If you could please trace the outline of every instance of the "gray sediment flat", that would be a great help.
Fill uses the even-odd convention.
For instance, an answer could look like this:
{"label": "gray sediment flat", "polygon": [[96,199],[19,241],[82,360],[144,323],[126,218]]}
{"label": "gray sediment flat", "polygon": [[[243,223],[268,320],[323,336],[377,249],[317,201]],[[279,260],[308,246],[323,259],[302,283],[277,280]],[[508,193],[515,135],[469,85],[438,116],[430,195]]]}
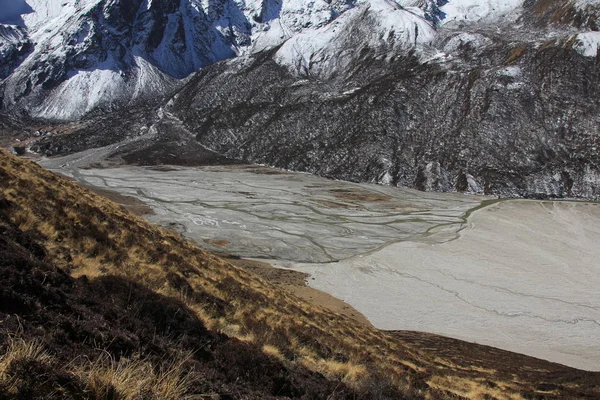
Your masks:
{"label": "gray sediment flat", "polygon": [[329,265],[294,265],[290,267],[311,274],[310,285],[346,301],[369,318],[373,325],[382,329],[426,331],[526,354],[583,369],[600,370],[600,232],[600,204],[588,203],[514,200],[494,204],[473,213],[457,239],[441,243],[428,243],[417,240],[398,242],[367,256],[359,256]]}
{"label": "gray sediment flat", "polygon": [[327,180],[313,176],[254,166],[175,168],[124,167],[105,169],[79,169],[72,157],[41,161],[42,165],[70,176],[84,183],[137,198],[153,209],[155,214],[146,216],[150,221],[176,229],[189,238],[210,249],[242,257],[268,259],[276,266],[310,273],[309,285],[343,299],[362,313],[378,328],[396,330],[404,329],[431,332],[514,351],[585,369],[600,371],[600,204],[590,203],[512,200],[499,202],[490,198],[452,194],[425,193],[407,189]]}

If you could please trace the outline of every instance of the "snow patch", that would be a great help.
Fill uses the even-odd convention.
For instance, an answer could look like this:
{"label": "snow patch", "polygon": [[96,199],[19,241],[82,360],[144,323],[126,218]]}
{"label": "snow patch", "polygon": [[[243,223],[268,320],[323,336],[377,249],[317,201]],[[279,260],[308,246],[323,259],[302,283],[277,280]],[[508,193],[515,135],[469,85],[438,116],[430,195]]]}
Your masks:
{"label": "snow patch", "polygon": [[484,193],[484,189],[471,174],[466,174],[467,183],[467,187],[466,194],[483,195]]}
{"label": "snow patch", "polygon": [[[34,10],[32,12],[22,16],[26,26],[30,29],[42,25],[52,27],[56,26],[55,20],[57,19],[62,20],[61,16],[66,16],[71,14],[84,5],[94,1],[97,3],[100,0],[26,0],[28,5]],[[7,0],[11,2],[15,0]]]}
{"label": "snow patch", "polygon": [[522,73],[522,71],[520,67],[516,66],[510,66],[497,70],[497,74],[501,76],[516,78],[520,77]]}
{"label": "snow patch", "polygon": [[447,4],[443,5],[440,9],[445,16],[441,23],[445,24],[452,22],[474,22],[484,20],[506,18],[510,20],[515,20],[521,14],[517,11],[523,6],[523,0],[504,0],[500,1],[496,0],[449,0]]}
{"label": "snow patch", "polygon": [[584,32],[586,33],[581,33],[576,36],[576,43],[572,46],[578,53],[586,57],[596,57],[600,48],[600,32]]}
{"label": "snow patch", "polygon": [[464,32],[456,35],[450,38],[444,46],[442,50],[448,53],[453,53],[459,51],[464,48],[468,47],[480,49],[490,45],[493,43],[492,40],[481,34],[468,32]]}

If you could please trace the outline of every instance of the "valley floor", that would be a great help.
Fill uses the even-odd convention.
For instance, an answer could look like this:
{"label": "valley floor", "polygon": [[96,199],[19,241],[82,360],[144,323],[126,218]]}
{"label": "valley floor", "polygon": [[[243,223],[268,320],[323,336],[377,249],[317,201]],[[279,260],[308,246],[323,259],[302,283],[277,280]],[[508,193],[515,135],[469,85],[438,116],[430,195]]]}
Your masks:
{"label": "valley floor", "polygon": [[81,182],[138,198],[154,211],[147,219],[177,230],[213,250],[238,256],[270,259],[274,265],[310,274],[309,284],[346,302],[365,315],[373,325],[381,329],[426,331],[515,351],[584,369],[600,370],[600,304],[598,264],[600,253],[600,205],[592,203],[525,201],[497,201],[487,198],[449,194],[426,193],[388,187],[331,181],[308,175],[248,166],[185,168],[153,168],[127,167],[107,169],[78,169],[75,158],[42,161],[42,165],[71,176]]}
{"label": "valley floor", "polygon": [[346,301],[365,314],[375,326],[383,329],[427,331],[518,352],[584,369],[600,370],[600,267],[598,262],[600,255],[600,204],[564,202],[520,201],[503,201],[474,213],[458,239],[440,244],[406,241],[393,244],[378,252],[364,257],[357,257],[327,266],[316,264],[292,267],[311,275],[310,285]]}

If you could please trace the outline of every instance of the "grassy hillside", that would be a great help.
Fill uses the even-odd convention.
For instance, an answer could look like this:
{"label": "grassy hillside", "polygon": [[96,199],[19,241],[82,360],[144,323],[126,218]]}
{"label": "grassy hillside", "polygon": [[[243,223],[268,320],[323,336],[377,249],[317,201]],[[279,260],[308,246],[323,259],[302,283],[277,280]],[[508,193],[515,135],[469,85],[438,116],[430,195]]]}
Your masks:
{"label": "grassy hillside", "polygon": [[0,398],[184,399],[283,398],[329,399],[562,398],[600,398],[600,375],[469,343],[411,332],[382,332],[303,301],[261,279],[206,252],[172,232],[150,224],[108,200],[37,166],[0,151],[0,355]]}

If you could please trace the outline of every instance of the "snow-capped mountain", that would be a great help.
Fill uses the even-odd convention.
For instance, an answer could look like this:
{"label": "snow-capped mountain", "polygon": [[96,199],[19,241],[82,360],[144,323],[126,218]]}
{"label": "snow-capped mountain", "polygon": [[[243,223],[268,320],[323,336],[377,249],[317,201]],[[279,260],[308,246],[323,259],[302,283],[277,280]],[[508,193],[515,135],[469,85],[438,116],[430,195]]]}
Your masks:
{"label": "snow-capped mountain", "polygon": [[75,120],[97,108],[108,110],[139,100],[164,96],[177,88],[183,78],[198,70],[221,60],[248,55],[284,44],[276,58],[280,63],[299,73],[308,72],[326,77],[345,67],[357,51],[351,50],[342,55],[339,49],[377,48],[381,54],[432,43],[436,27],[452,21],[475,21],[508,15],[517,16],[514,10],[520,7],[521,0],[512,0],[499,3],[488,0],[361,0],[131,0],[0,0],[4,9],[0,22],[4,24],[0,37],[0,79],[4,79],[0,88],[3,109],[37,118],[56,120]]}
{"label": "snow-capped mountain", "polygon": [[[13,7],[5,19],[23,25],[23,41],[33,44],[33,50],[24,61],[14,55],[15,50],[7,50],[0,60],[2,64],[20,65],[6,67],[5,75],[11,72],[2,85],[2,108],[26,113],[34,117],[69,120],[78,118],[98,107],[109,108],[148,96],[156,97],[168,92],[178,85],[176,81],[214,62],[277,45],[304,29],[324,25],[353,5],[351,1],[336,0],[327,2],[320,0],[311,2],[270,0],[264,1],[136,0],[130,1],[106,0],[24,0],[21,7]],[[7,41],[2,35],[2,48],[18,48],[16,44]]]}
{"label": "snow-capped mountain", "polygon": [[[2,106],[5,112],[55,119],[73,120],[97,110],[78,125],[68,127],[71,134],[40,140],[35,148],[48,154],[58,154],[126,139],[117,156],[150,163],[163,146],[170,156],[159,157],[161,162],[177,162],[178,149],[186,153],[186,164],[195,158],[187,149],[200,145],[229,157],[338,178],[415,187],[426,190],[459,191],[517,196],[600,198],[600,85],[599,52],[600,4],[597,0],[338,0],[148,0],[126,1],[110,0],[24,0],[33,11],[21,15],[21,26],[11,25],[2,36],[0,54],[18,54],[3,61]],[[101,110],[114,110],[109,118]]]}
{"label": "snow-capped mountain", "polygon": [[600,72],[598,58],[598,32],[593,30],[600,18],[598,3],[581,1],[547,2],[452,0],[437,3],[437,13],[427,15],[425,2],[372,1],[359,4],[326,26],[302,32],[274,51],[248,61],[240,59],[210,67],[193,79],[174,97],[167,108],[203,145],[230,157],[347,180],[376,182],[439,191],[463,191],[507,196],[600,198]]}
{"label": "snow-capped mountain", "polygon": [[276,54],[275,59],[279,64],[287,67],[298,76],[311,76],[326,79],[341,71],[345,71],[361,51],[375,51],[383,57],[414,48],[421,44],[432,42],[435,36],[435,26],[427,19],[423,9],[405,8],[389,0],[372,0],[360,4],[342,15],[334,21],[320,28],[307,29],[286,41]]}

